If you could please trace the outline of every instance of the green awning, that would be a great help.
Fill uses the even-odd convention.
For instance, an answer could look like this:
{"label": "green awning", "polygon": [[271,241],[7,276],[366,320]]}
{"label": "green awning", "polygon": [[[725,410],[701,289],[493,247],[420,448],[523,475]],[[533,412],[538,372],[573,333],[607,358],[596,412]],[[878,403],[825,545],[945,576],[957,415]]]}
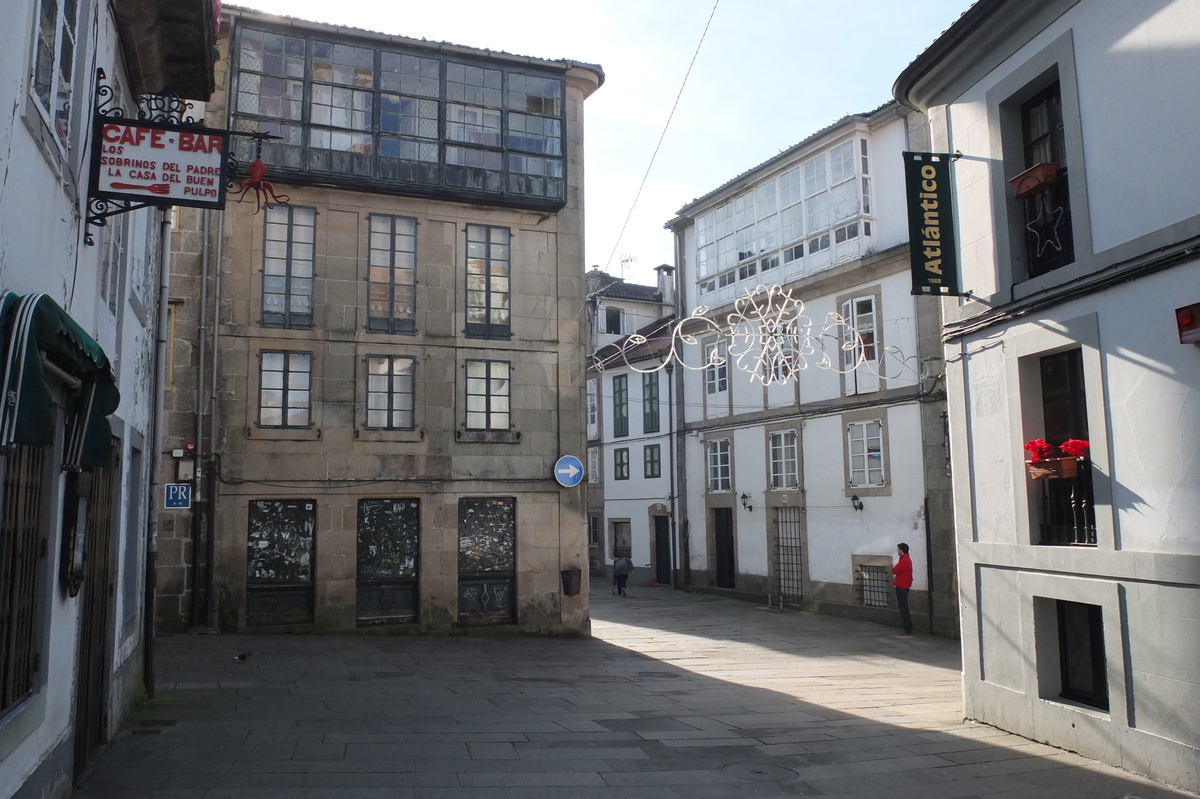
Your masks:
{"label": "green awning", "polygon": [[108,358],[99,344],[46,294],[33,294],[22,296],[6,291],[0,299],[0,334],[3,345],[2,403],[0,407],[0,448],[15,445],[46,446],[53,442],[55,420],[52,394],[45,380],[42,353],[57,367],[80,382],[78,391],[71,392],[67,399],[66,440],[64,450],[64,468],[76,469],[106,465],[109,461],[111,430],[107,417],[117,409],[120,399]]}

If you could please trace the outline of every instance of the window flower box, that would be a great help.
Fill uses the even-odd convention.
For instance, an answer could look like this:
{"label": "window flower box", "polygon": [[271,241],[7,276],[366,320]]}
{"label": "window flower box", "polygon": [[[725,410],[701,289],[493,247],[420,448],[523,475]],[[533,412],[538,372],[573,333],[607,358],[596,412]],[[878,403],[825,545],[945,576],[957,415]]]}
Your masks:
{"label": "window flower box", "polygon": [[1049,479],[1074,478],[1078,475],[1079,462],[1086,456],[1090,445],[1087,441],[1076,439],[1069,439],[1056,446],[1052,445],[1041,439],[1034,439],[1024,444],[1023,449],[1031,456],[1025,463],[1029,477],[1034,480]]}
{"label": "window flower box", "polygon": [[1044,459],[1036,461],[1030,460],[1025,462],[1029,477],[1034,480],[1050,479],[1073,478],[1078,475],[1079,458],[1071,457]]}
{"label": "window flower box", "polygon": [[1016,198],[1021,199],[1029,197],[1045,190],[1058,179],[1059,165],[1056,163],[1044,162],[1036,164],[1008,181]]}

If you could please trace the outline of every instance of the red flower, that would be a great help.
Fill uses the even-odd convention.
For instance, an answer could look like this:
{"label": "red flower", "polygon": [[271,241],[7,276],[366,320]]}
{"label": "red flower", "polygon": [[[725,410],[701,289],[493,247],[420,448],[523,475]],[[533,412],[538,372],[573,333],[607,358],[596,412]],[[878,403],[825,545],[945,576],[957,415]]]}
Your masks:
{"label": "red flower", "polygon": [[1090,446],[1089,442],[1085,440],[1069,439],[1061,444],[1059,448],[1064,454],[1070,457],[1085,457]]}
{"label": "red flower", "polygon": [[1053,452],[1055,448],[1042,439],[1034,439],[1024,444],[1024,450],[1029,453],[1031,462],[1036,462],[1042,460]]}

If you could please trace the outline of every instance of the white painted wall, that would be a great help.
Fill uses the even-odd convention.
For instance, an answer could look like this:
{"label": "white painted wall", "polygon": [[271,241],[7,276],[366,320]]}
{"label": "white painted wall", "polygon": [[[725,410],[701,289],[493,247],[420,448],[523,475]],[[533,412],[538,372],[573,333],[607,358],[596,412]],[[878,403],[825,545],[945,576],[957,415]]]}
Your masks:
{"label": "white painted wall", "polygon": [[[120,326],[100,296],[100,248],[83,246],[90,126],[95,68],[103,67],[110,83],[126,86],[115,26],[107,3],[81,2],[74,96],[74,146],[68,156],[44,151],[32,134],[36,112],[27,105],[37,7],[33,0],[19,0],[10,7],[5,18],[11,32],[9,46],[0,50],[0,104],[12,110],[11,123],[0,128],[0,150],[3,166],[0,188],[0,288],[23,294],[45,292],[101,344],[113,363],[122,397],[113,427],[149,437],[154,409],[153,374],[154,331],[157,323],[158,252],[146,250],[147,233],[157,217],[148,210],[131,214],[127,242],[131,258],[120,301],[123,317]],[[27,711],[18,710],[0,723],[0,748],[9,751],[0,770],[0,795],[10,796],[72,730],[74,695],[75,674],[77,657],[79,601],[65,597],[58,580],[61,547],[52,533],[49,559],[43,563],[39,646],[44,658],[38,687]],[[115,597],[112,666],[114,672],[140,651],[140,615],[127,638],[122,632],[124,564],[131,561],[140,571],[144,556],[144,525],[128,538],[128,473],[119,479],[121,502],[112,537]],[[61,478],[53,487],[55,511],[46,521],[46,530],[59,531],[63,484]],[[129,291],[136,291],[145,304],[144,324],[126,301]],[[152,448],[148,439],[144,445],[141,488],[146,489]],[[127,708],[109,705],[113,724],[120,723]],[[123,443],[123,469],[129,470],[129,437]],[[61,175],[76,178],[65,186]],[[126,559],[126,547],[136,549]],[[120,686],[111,685],[115,697]]]}
{"label": "white painted wall", "polygon": [[888,429],[886,447],[891,468],[887,478],[891,488],[890,496],[863,496],[864,511],[854,511],[846,495],[843,453],[845,430],[839,416],[808,420],[805,424],[802,439],[805,463],[810,576],[813,580],[853,584],[852,554],[895,555],[896,543],[909,543],[914,566],[914,590],[927,589],[924,508],[925,489],[920,459],[921,439],[919,409],[914,403],[880,410],[880,418],[886,418]]}
{"label": "white painted wall", "polygon": [[1139,0],[1093,0],[1068,11],[965,93],[950,108],[951,145],[969,156],[955,163],[965,286],[984,296],[995,292],[989,175],[994,163],[987,158],[996,145],[987,126],[986,92],[1061,35],[1070,33],[1074,44],[1093,250],[1099,253],[1194,215],[1196,206],[1195,175],[1200,174],[1200,106],[1193,102],[1196,74],[1200,74],[1200,0],[1174,0],[1147,5]]}

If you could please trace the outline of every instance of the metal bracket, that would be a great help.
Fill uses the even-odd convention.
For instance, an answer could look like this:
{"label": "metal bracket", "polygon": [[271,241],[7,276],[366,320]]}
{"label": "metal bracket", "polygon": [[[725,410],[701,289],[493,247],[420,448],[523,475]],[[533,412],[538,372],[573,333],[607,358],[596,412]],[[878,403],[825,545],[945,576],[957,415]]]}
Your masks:
{"label": "metal bracket", "polygon": [[[199,130],[251,138],[257,141],[256,154],[261,155],[262,141],[279,140],[281,136],[259,132],[247,132],[207,128],[202,121],[187,113],[193,108],[191,102],[172,92],[160,95],[143,95],[137,98],[136,119],[141,121],[191,126]],[[86,227],[105,227],[109,217],[149,207],[167,207],[171,205],[148,202],[125,202],[88,196]],[[116,91],[106,81],[104,68],[97,68],[93,104],[95,116],[119,120],[133,119],[122,106],[115,104]],[[225,181],[230,189],[241,166],[231,151],[227,156]],[[84,241],[87,246],[95,246],[94,233],[89,229],[85,231]]]}
{"label": "metal bracket", "polygon": [[[107,218],[113,216],[141,209],[153,205],[149,203],[137,203],[131,202],[123,203],[116,201],[99,198],[90,198],[88,204],[89,212],[86,218],[87,227],[107,227]],[[95,242],[93,233],[90,229],[85,231],[84,241],[86,246],[94,246]]]}

